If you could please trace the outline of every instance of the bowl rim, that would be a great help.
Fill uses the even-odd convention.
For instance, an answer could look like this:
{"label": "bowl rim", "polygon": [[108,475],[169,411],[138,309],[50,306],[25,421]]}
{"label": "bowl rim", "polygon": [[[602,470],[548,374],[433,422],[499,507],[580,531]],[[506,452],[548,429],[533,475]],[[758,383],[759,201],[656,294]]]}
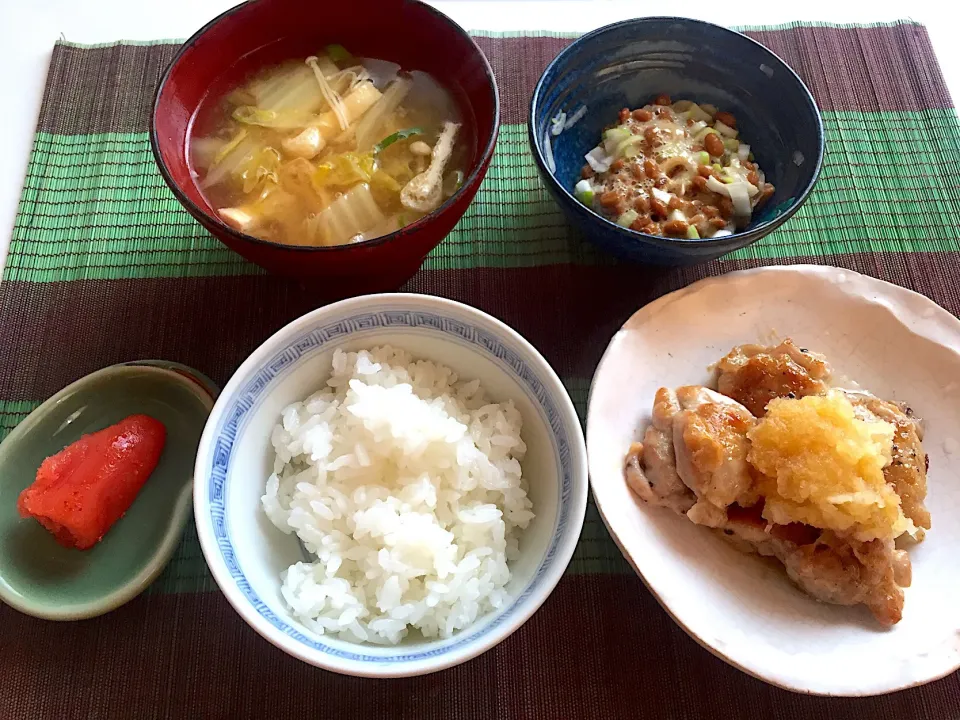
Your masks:
{"label": "bowl rim", "polygon": [[[194,513],[201,549],[217,585],[238,614],[261,636],[288,654],[311,665],[348,675],[377,678],[417,676],[439,671],[470,660],[506,639],[532,616],[554,590],[572,560],[585,517],[588,493],[588,464],[584,430],[566,388],[545,358],[519,333],[491,315],[463,303],[435,296],[412,293],[383,293],[352,298],[320,307],[296,319],[273,334],[249,355],[228,381],[210,414],[198,447],[194,476]],[[484,617],[487,621],[511,613],[501,624],[477,628],[484,618],[458,632],[467,640],[426,657],[392,661],[388,655],[380,663],[361,658],[345,657],[312,648],[285,633],[262,615],[238,585],[226,563],[214,533],[209,489],[212,461],[224,416],[258,371],[262,370],[286,345],[326,320],[366,311],[380,312],[395,306],[398,301],[462,321],[465,315],[497,336],[507,338],[548,388],[567,431],[570,457],[564,465],[570,469],[570,496],[557,496],[557,519],[549,545],[536,567],[549,563],[535,585],[536,573],[525,588],[533,588],[526,597],[516,598],[504,608]],[[558,525],[564,505],[569,513],[564,528]],[[351,643],[360,653],[368,644]],[[286,623],[298,624],[287,612]],[[350,340],[346,332],[338,339]]]}
{"label": "bowl rim", "polygon": [[[87,602],[55,607],[34,602],[31,598],[10,590],[7,582],[0,577],[0,601],[25,614],[42,619],[56,621],[72,621],[93,618],[111,612],[137,597],[155,581],[168,564],[179,545],[190,515],[193,478],[187,474],[178,490],[162,540],[139,572],[128,579],[114,591]],[[32,432],[39,421],[44,417],[66,397],[99,380],[140,372],[163,377],[188,389],[206,408],[208,413],[213,408],[218,392],[217,386],[203,374],[185,365],[167,361],[146,359],[120,363],[101,368],[75,380],[56,392],[27,415],[0,443],[0,458]]]}
{"label": "bowl rim", "polygon": [[483,172],[493,157],[500,129],[500,95],[494,72],[486,56],[468,32],[444,13],[421,0],[404,0],[406,4],[415,5],[432,14],[447,24],[449,28],[472,46],[480,60],[487,80],[493,107],[490,137],[460,188],[437,208],[416,221],[390,233],[358,243],[324,246],[311,246],[293,245],[270,241],[238,231],[224,222],[214,213],[208,213],[191,200],[173,178],[161,154],[156,122],[159,101],[174,68],[199,39],[224,19],[243,10],[258,0],[245,1],[217,15],[184,41],[164,71],[153,96],[149,121],[149,134],[151,149],[155,162],[165,182],[180,203],[200,222],[210,222],[221,232],[240,242],[303,253],[340,253],[356,248],[372,248],[402,237],[406,234],[425,227],[453,206],[465,192],[479,186]]}
{"label": "bowl rim", "polygon": [[[565,48],[548,64],[535,85],[529,105],[528,137],[534,159],[542,177],[554,194],[563,197],[567,209],[573,208],[581,220],[602,223],[608,231],[614,231],[624,240],[640,238],[647,243],[663,249],[676,250],[679,246],[700,251],[696,254],[708,255],[724,248],[737,249],[758,240],[776,229],[796,213],[808,198],[819,178],[822,169],[826,143],[822,115],[808,87],[791,66],[767,47],[745,34],[717,24],[691,18],[668,16],[650,16],[624,20],[609,24],[582,35]],[[537,110],[548,74],[580,44],[617,29],[664,22],[696,24],[738,38],[759,48],[777,68],[792,75],[798,84],[816,119],[815,129],[819,141],[815,168],[808,184],[787,209],[778,215],[757,225],[721,238],[698,239],[663,237],[625,228],[591,210],[578,201],[547,166],[536,127]]]}

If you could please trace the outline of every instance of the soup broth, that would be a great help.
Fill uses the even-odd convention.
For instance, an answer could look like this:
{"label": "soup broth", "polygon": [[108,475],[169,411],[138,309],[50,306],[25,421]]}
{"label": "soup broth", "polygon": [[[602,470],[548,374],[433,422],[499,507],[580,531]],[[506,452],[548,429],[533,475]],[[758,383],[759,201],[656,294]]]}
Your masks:
{"label": "soup broth", "polygon": [[201,107],[188,150],[192,169],[205,198],[225,223],[242,232],[269,241],[298,246],[330,246],[359,242],[389,234],[435,210],[461,186],[472,155],[471,137],[452,95],[425,71],[405,72],[396,64],[380,60],[355,58],[341,46],[329,46],[326,52],[315,57],[288,61],[258,72],[233,89]]}

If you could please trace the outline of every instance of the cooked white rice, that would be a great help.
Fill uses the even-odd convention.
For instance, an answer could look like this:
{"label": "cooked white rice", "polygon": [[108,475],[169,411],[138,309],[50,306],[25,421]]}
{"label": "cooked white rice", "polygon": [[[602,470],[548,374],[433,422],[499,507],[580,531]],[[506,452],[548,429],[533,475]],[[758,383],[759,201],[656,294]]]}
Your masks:
{"label": "cooked white rice", "polygon": [[526,446],[520,436],[522,419],[512,402],[488,402],[478,381],[461,381],[451,369],[431,362],[414,360],[406,351],[384,346],[357,353],[334,351],[332,375],[322,390],[284,409],[271,438],[277,456],[261,502],[268,517],[284,533],[297,533],[313,562],[298,562],[281,574],[281,593],[291,612],[316,633],[335,633],[345,640],[397,644],[413,626],[426,637],[447,637],[508,602],[509,563],[518,553],[518,534],[534,517],[520,474]]}

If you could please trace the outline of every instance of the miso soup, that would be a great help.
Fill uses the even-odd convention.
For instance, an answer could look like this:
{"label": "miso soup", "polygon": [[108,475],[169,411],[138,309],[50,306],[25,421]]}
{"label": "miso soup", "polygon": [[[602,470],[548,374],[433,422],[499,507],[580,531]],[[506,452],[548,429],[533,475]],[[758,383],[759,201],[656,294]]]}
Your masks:
{"label": "miso soup", "polygon": [[393,232],[435,210],[461,186],[472,155],[471,136],[450,93],[424,71],[404,72],[398,65],[380,60],[355,58],[341,46],[329,46],[324,54],[278,64],[257,73],[222,97],[203,105],[194,127],[199,128],[189,145],[189,158],[200,188],[223,222],[242,232],[272,242],[305,246],[329,246],[360,242]]}

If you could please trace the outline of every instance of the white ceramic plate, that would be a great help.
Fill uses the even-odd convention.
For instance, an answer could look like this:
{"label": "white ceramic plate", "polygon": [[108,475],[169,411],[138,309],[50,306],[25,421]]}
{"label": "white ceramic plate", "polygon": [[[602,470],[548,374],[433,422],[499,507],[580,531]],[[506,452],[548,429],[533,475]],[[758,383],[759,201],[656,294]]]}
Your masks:
{"label": "white ceramic plate", "polygon": [[[588,411],[587,442],[591,483],[596,502],[613,537],[653,593],[680,626],[711,652],[754,676],[793,691],[829,695],[875,695],[920,684],[942,677],[960,667],[960,350],[960,321],[927,298],[899,287],[846,270],[828,267],[792,266],[743,271],[700,282],[656,300],[636,313],[613,338],[594,376]],[[906,593],[903,620],[892,629],[883,631],[866,610],[818,603],[795,588],[778,566],[735,550],[716,535],[667,510],[649,507],[633,497],[622,477],[622,459],[629,445],[649,422],[652,401],[656,388],[708,382],[708,367],[738,343],[771,341],[776,337],[792,337],[799,345],[825,354],[836,370],[882,397],[908,401],[926,423],[925,447],[930,459],[928,504],[933,525],[923,544],[912,550],[913,583]]]}

